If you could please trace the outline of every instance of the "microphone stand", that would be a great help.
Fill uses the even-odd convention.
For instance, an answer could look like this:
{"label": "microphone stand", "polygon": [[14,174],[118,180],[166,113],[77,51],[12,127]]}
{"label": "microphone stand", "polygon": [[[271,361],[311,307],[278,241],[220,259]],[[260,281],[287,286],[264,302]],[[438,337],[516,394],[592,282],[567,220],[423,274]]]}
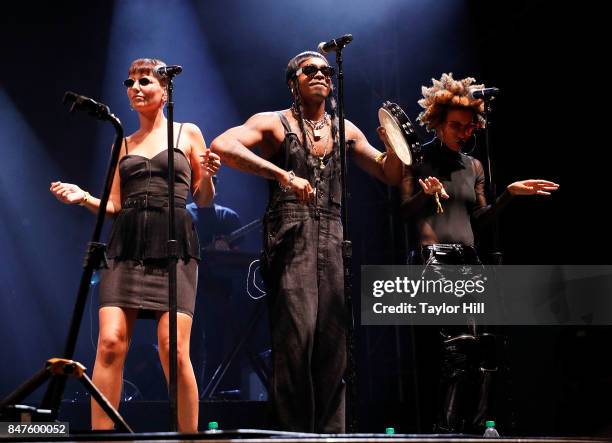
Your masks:
{"label": "microphone stand", "polygon": [[[492,102],[495,97],[493,96],[484,95],[484,117],[485,121],[484,134],[484,147],[488,173],[486,178],[489,197],[492,203],[496,202],[497,196],[496,186],[493,178],[493,166],[491,152],[489,127],[491,123],[490,116],[492,112]],[[499,246],[499,223],[496,217],[492,222],[492,235],[489,256],[492,265],[503,265],[503,255]],[[506,353],[508,348],[509,335],[505,328],[498,327],[489,331],[481,332],[482,336],[487,336],[492,337],[494,344],[498,340],[502,340],[502,353]],[[487,391],[494,392],[494,388],[481,389],[484,395],[480,400],[479,408],[488,408],[490,400],[486,396],[488,395]],[[505,411],[511,418],[513,414],[512,399],[507,390],[504,399],[508,405]],[[485,377],[483,383],[494,383],[489,377],[491,372],[484,372]],[[503,354],[500,358],[497,351],[493,351],[496,359],[503,361]],[[510,384],[510,376],[506,374],[507,379],[505,383]],[[509,366],[507,363],[502,366],[507,372]]]}
{"label": "microphone stand", "polygon": [[173,79],[175,74],[167,73],[167,115],[168,175],[168,240],[167,244],[168,260],[168,289],[169,311],[169,390],[170,416],[170,430],[176,433],[178,429],[178,402],[177,369],[178,365],[177,356],[177,275],[178,247],[176,237],[175,212],[175,176],[174,153],[174,142],[173,127],[174,123]]}
{"label": "microphone stand", "polygon": [[47,361],[45,366],[8,396],[0,402],[0,411],[8,408],[23,400],[50,378],[51,380],[41,404],[41,409],[50,411],[51,418],[55,420],[59,414],[59,410],[65,387],[67,376],[77,377],[120,431],[133,433],[133,431],[105,397],[97,388],[85,372],[86,368],[78,362],[71,360],[74,355],[80,327],[93,272],[102,267],[108,267],[106,259],[106,244],[99,242],[106,213],[106,209],[123,139],[124,132],[120,121],[115,115],[111,113],[109,107],[86,97],[78,95],[72,92],[66,92],[64,96],[64,103],[68,101],[72,102],[70,113],[76,109],[85,111],[99,120],[109,121],[114,127],[116,134],[111,156],[108,166],[93,234],[87,248],[76,301],[62,358],[52,358]]}
{"label": "microphone stand", "polygon": [[[484,132],[484,139],[485,137],[484,147],[488,173],[486,178],[489,197],[492,203],[497,199],[497,192],[495,183],[493,179],[493,172],[491,151],[490,146],[489,127],[491,123],[490,120],[490,115],[492,111],[491,101],[495,98],[492,96],[483,95],[484,105],[484,117],[485,121]],[[493,265],[501,265],[503,262],[503,257],[499,247],[499,224],[496,218],[492,224],[492,240],[490,256]]]}
{"label": "microphone stand", "polygon": [[341,218],[343,229],[343,236],[342,249],[344,276],[344,294],[346,309],[346,315],[347,333],[346,337],[347,365],[346,379],[347,383],[347,432],[356,432],[357,427],[356,400],[357,377],[354,350],[354,321],[352,295],[352,275],[351,271],[352,253],[352,244],[349,234],[348,211],[348,172],[346,142],[344,108],[344,80],[342,51],[345,46],[339,44],[336,49],[336,61],[338,73],[338,108],[339,130],[339,144],[340,152],[342,193],[341,208]]}

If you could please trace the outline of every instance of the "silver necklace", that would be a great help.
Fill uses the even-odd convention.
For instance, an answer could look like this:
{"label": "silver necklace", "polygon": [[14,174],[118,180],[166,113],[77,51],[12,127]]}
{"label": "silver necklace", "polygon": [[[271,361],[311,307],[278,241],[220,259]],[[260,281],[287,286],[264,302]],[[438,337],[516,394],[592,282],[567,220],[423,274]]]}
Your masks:
{"label": "silver necklace", "polygon": [[[313,151],[313,149],[311,149],[310,154],[319,159],[319,168],[324,170],[325,166],[324,159],[327,153],[328,145],[329,134],[326,134],[324,138],[322,138],[323,143],[324,145],[324,149],[322,154],[320,155],[316,155]],[[310,131],[306,130],[307,137],[308,137],[312,147],[314,147],[315,142],[311,137]]]}
{"label": "silver necklace", "polygon": [[315,121],[304,118],[304,120],[308,126],[312,129],[313,135],[315,141],[319,141],[322,137],[322,130],[327,127],[328,119],[328,114],[325,112],[323,116],[320,120]]}

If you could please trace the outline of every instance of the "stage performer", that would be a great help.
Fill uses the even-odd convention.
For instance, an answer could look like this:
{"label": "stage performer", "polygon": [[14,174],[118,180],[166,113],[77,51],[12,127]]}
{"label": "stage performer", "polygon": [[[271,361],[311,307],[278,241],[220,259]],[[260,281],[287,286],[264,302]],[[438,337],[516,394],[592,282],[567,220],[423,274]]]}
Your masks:
{"label": "stage performer", "polygon": [[[433,79],[432,87],[422,87],[423,98],[418,102],[423,109],[417,120],[435,134],[435,138],[423,146],[423,164],[408,166],[401,187],[403,216],[414,225],[418,238],[416,255],[425,266],[428,278],[445,278],[446,265],[481,264],[480,259],[474,246],[474,228],[478,228],[493,220],[514,196],[525,195],[548,196],[560,186],[551,181],[538,179],[524,180],[511,183],[493,204],[488,205],[485,196],[485,175],[480,160],[461,152],[477,129],[484,126],[484,101],[471,96],[470,91],[484,87],[471,78],[456,80],[450,74],[443,74],[440,80]],[[439,432],[482,432],[487,413],[489,392],[495,357],[488,354],[484,348],[487,336],[475,323],[464,327],[447,327],[441,330],[443,349],[442,375],[438,416],[435,430]]]}
{"label": "stage performer", "polygon": [[[343,239],[340,211],[341,199],[339,140],[337,118],[332,94],[334,70],[323,56],[315,52],[303,52],[291,59],[286,70],[286,80],[293,102],[288,110],[255,114],[242,125],[230,129],[213,141],[211,148],[231,167],[269,179],[269,200],[264,221],[264,246],[262,261],[269,299],[269,311],[273,357],[273,374],[269,390],[271,408],[276,426],[283,430],[328,433],[345,432],[345,409],[346,331],[349,318],[344,303],[341,243]],[[352,122],[346,121],[346,139],[355,140],[351,155],[359,166],[371,175],[390,185],[400,185],[404,167],[393,152],[382,153],[370,145],[363,133]],[[250,151],[257,145],[260,149],[260,156]],[[383,131],[378,130],[383,142],[386,138]],[[326,111],[327,98],[330,102],[329,115]]]}
{"label": "stage performer", "polygon": [[[92,380],[115,407],[119,407],[123,368],[136,318],[146,316],[156,319],[160,361],[167,379],[169,374],[169,328],[167,243],[168,233],[167,137],[167,121],[163,111],[167,96],[167,79],[157,73],[156,69],[165,65],[161,60],[144,58],[135,60],[128,69],[128,78],[124,83],[131,108],[137,113],[140,125],[138,130],[124,140],[106,211],[114,220],[108,248],[109,268],[101,270],[98,344]],[[200,255],[198,238],[186,205],[189,191],[198,206],[210,206],[215,192],[212,177],[220,167],[219,157],[206,149],[204,138],[199,128],[192,123],[174,123],[175,149],[176,237],[178,242],[177,287],[178,310],[177,321],[178,356],[178,423],[180,432],[197,432],[198,416],[198,392],[189,354],[189,345],[197,282],[197,269]],[[101,201],[74,184],[57,181],[51,184],[51,191],[62,203],[82,205],[96,214]],[[98,405],[92,400],[92,429],[111,429],[114,425]]]}

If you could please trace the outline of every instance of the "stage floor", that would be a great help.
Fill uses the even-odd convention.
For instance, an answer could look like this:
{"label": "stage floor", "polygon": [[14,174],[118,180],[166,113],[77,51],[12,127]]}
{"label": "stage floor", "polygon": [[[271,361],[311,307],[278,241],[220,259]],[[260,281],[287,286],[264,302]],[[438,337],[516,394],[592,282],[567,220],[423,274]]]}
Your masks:
{"label": "stage floor", "polygon": [[[427,442],[436,443],[448,442],[457,443],[469,443],[482,442],[483,438],[475,435],[453,434],[448,435],[434,434],[311,434],[284,432],[255,429],[239,429],[234,430],[219,431],[214,433],[206,432],[194,434],[183,434],[162,432],[152,433],[121,434],[117,433],[88,433],[59,438],[5,438],[4,441],[27,442],[85,442],[89,441],[102,442],[120,442],[124,441],[155,442],[182,442],[187,441],[196,442],[200,441],[208,443],[219,442],[227,443],[231,442],[252,443],[294,443],[298,442],[315,443],[387,443],[391,440],[395,443],[423,443]],[[502,437],[494,440],[499,443],[610,443],[610,438],[552,437]]]}

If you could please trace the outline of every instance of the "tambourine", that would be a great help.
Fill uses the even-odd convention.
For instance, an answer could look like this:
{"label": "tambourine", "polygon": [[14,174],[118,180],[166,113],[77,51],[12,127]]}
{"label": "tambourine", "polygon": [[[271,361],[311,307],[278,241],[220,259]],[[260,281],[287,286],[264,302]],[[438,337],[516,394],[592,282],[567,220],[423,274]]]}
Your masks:
{"label": "tambourine", "polygon": [[386,101],[379,110],[378,114],[380,125],[385,129],[390,146],[394,151],[398,157],[404,164],[408,165],[421,163],[422,159],[421,143],[412,123],[400,106],[392,102]]}

